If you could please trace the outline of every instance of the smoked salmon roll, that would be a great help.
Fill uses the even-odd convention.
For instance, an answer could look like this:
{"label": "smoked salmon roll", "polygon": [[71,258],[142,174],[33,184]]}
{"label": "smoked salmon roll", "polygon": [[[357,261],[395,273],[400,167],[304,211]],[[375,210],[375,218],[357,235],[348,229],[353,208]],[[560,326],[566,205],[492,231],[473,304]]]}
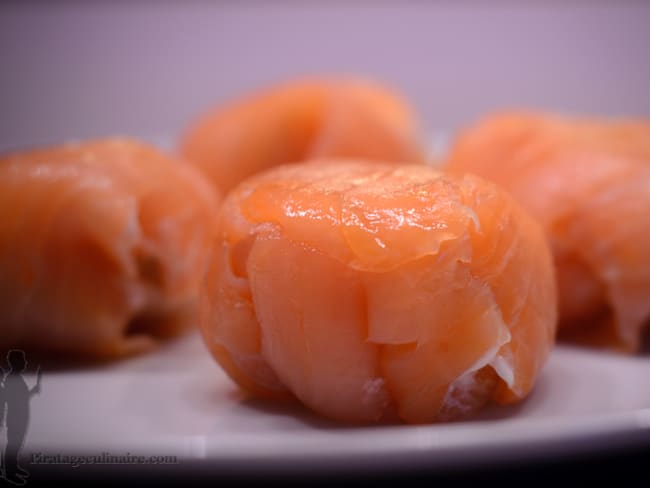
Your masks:
{"label": "smoked salmon roll", "polygon": [[258,172],[281,164],[301,162],[312,158],[341,157],[413,163],[423,162],[425,158],[420,142],[414,113],[405,100],[393,90],[374,82],[357,79],[307,79],[283,83],[258,92],[246,95],[225,105],[214,108],[193,122],[184,135],[181,146],[183,156],[193,162],[205,172],[220,191],[225,193],[241,180]]}
{"label": "smoked salmon roll", "polygon": [[316,161],[300,165],[285,165],[247,179],[230,192],[220,209],[216,245],[203,289],[200,322],[204,340],[218,362],[236,383],[255,395],[270,398],[295,398],[323,416],[349,422],[374,422],[399,419],[412,424],[463,418],[490,401],[502,404],[520,401],[531,391],[554,341],[556,322],[556,293],[551,254],[540,226],[502,190],[475,176],[451,177],[425,165],[395,165],[358,161]]}
{"label": "smoked salmon roll", "polygon": [[488,117],[463,131],[453,145],[447,167],[451,171],[472,172],[497,183],[511,193],[542,225],[551,243],[555,258],[559,292],[560,336],[587,344],[611,347],[628,353],[638,350],[643,330],[650,317],[650,233],[647,214],[650,207],[650,121],[628,120],[580,119],[547,114],[521,113],[505,113]]}
{"label": "smoked salmon roll", "polygon": [[126,139],[105,139],[43,148],[0,156],[0,349],[17,348],[93,358],[112,358],[144,350],[197,322],[199,287],[207,266],[217,209],[217,194],[193,166],[172,159],[146,144]]}

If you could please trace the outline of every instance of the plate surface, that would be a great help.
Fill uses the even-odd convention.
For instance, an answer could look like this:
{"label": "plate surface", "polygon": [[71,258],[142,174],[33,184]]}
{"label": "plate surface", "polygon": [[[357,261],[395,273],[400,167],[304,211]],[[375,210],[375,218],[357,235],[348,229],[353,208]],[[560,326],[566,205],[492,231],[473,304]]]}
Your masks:
{"label": "plate surface", "polygon": [[[41,393],[31,400],[31,417],[24,452],[45,454],[177,456],[178,463],[208,461],[212,469],[232,469],[252,463],[277,469],[354,468],[417,465],[431,467],[526,459],[603,449],[650,439],[650,356],[627,357],[561,345],[554,350],[533,393],[522,404],[512,407],[488,407],[477,419],[449,424],[412,426],[349,427],[324,420],[297,406],[270,405],[248,398],[238,391],[210,357],[198,334],[191,334],[147,355],[102,367],[50,369],[43,368]],[[35,375],[26,375],[29,386],[35,382]]]}

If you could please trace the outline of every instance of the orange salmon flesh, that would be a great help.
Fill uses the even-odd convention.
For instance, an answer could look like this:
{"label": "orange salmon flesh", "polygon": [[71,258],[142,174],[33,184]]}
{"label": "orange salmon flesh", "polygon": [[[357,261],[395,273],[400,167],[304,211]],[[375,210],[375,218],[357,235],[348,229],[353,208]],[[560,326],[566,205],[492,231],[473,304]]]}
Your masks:
{"label": "orange salmon flesh", "polygon": [[34,350],[99,358],[117,357],[151,348],[158,340],[178,333],[197,321],[198,291],[214,236],[218,197],[208,183],[192,166],[175,160],[140,142],[124,139],[104,139],[32,150],[0,157],[0,322],[2,326],[0,348],[19,347]]}
{"label": "orange salmon flesh", "polygon": [[420,142],[415,116],[405,100],[391,89],[371,81],[351,78],[307,79],[288,82],[248,95],[211,110],[193,122],[182,137],[181,152],[184,157],[197,165],[221,192],[225,193],[248,176],[281,164],[302,162],[311,158],[339,157],[410,163],[423,162],[425,158]]}
{"label": "orange salmon flesh", "polygon": [[472,175],[453,177],[423,165],[393,165],[361,161],[318,161],[297,165],[285,165],[245,180],[226,197],[219,213],[216,239],[210,266],[202,291],[200,322],[204,340],[218,362],[236,383],[257,396],[279,399],[297,399],[321,415],[348,422],[375,422],[390,419],[419,423],[464,417],[490,401],[503,404],[520,401],[531,391],[554,341],[556,322],[556,292],[551,253],[541,228],[516,202],[496,186]]}
{"label": "orange salmon flesh", "polygon": [[554,252],[559,292],[560,337],[587,344],[614,348],[624,352],[633,352],[639,349],[643,332],[650,318],[650,231],[648,213],[650,206],[650,121],[628,119],[583,119],[523,112],[495,114],[462,131],[453,145],[446,168],[453,172],[472,172],[498,184],[513,195],[542,224]]}

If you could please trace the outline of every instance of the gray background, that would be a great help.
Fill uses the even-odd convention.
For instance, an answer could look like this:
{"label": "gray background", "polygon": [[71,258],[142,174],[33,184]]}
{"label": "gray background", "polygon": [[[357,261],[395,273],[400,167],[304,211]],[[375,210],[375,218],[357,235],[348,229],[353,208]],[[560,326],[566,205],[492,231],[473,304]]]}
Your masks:
{"label": "gray background", "polygon": [[0,150],[30,144],[105,135],[126,134],[145,137],[176,134],[190,118],[216,102],[268,83],[298,75],[321,73],[358,73],[384,80],[406,93],[421,115],[426,130],[452,130],[492,109],[524,106],[593,114],[650,116],[650,1],[471,1],[284,1],[269,1],[1,2],[0,12]]}

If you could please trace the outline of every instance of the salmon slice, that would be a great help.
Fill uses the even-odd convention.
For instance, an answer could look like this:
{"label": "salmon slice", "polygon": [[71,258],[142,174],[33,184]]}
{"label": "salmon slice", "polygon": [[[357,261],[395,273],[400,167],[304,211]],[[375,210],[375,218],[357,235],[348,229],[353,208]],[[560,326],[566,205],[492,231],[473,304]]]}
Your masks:
{"label": "salmon slice", "polygon": [[158,340],[175,334],[198,321],[198,290],[207,265],[211,242],[214,237],[217,195],[206,180],[190,165],[174,160],[143,143],[125,139],[104,139],[32,150],[0,157],[0,322],[2,326],[0,348],[20,348],[101,358],[110,358],[141,351],[154,345]]}
{"label": "salmon slice", "polygon": [[647,224],[647,210],[650,206],[650,122],[641,120],[592,120],[531,113],[505,113],[488,117],[461,133],[451,150],[447,169],[459,172],[469,171],[496,182],[507,190],[540,221],[552,244],[557,270],[561,335],[588,344],[612,347],[621,351],[632,352],[638,350],[644,326],[650,318],[650,231]]}
{"label": "salmon slice", "polygon": [[198,119],[187,129],[181,144],[181,153],[205,172],[216,186],[224,193],[248,176],[277,165],[300,162],[313,158],[342,157],[414,163],[424,161],[424,156],[419,143],[415,118],[408,104],[393,90],[370,81],[355,79],[307,79],[284,83],[244,97],[213,109]]}
{"label": "salmon slice", "polygon": [[540,227],[514,200],[494,185],[474,176],[452,177],[424,165],[396,165],[348,160],[320,160],[298,165],[284,165],[245,180],[227,195],[219,213],[216,247],[202,292],[201,328],[206,345],[235,382],[255,395],[278,399],[296,398],[321,415],[348,422],[375,422],[398,418],[414,424],[465,417],[488,402],[509,403],[523,399],[532,389],[556,336],[556,291],[550,250]]}

